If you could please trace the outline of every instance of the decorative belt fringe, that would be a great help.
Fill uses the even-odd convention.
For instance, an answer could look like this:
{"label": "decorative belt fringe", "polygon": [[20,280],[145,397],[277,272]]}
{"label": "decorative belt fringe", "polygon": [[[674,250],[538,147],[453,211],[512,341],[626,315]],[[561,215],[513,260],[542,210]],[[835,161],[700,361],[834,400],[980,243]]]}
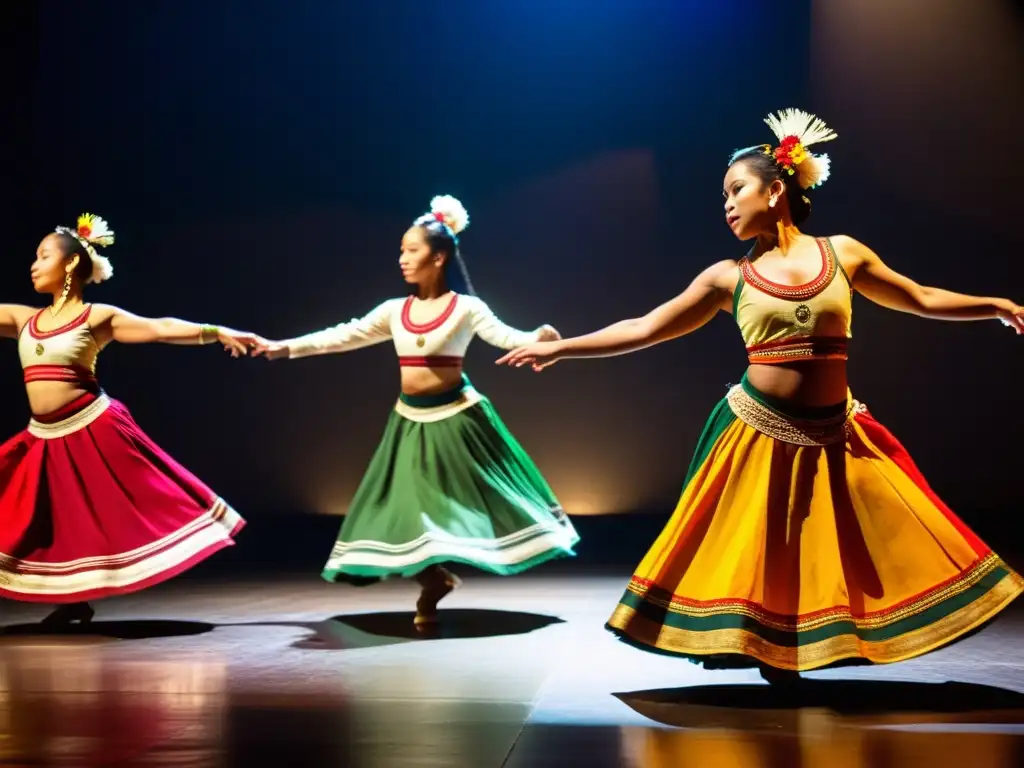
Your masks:
{"label": "decorative belt fringe", "polygon": [[26,430],[35,437],[43,439],[54,439],[67,436],[90,425],[106,411],[112,402],[106,394],[101,394],[88,405],[69,416],[63,419],[52,422],[44,422],[32,417]]}
{"label": "decorative belt fringe", "polygon": [[843,441],[850,435],[851,419],[856,413],[865,411],[866,407],[855,399],[849,398],[844,410],[833,416],[822,418],[798,418],[780,413],[750,394],[745,381],[729,389],[727,397],[730,408],[739,419],[760,432],[780,441],[803,446],[821,446]]}

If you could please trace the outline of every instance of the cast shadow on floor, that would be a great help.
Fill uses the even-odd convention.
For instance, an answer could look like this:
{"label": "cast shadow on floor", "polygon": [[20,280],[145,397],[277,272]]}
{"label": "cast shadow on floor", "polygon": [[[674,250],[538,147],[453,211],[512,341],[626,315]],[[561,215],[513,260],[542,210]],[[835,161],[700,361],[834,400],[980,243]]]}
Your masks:
{"label": "cast shadow on floor", "polygon": [[94,621],[87,624],[73,624],[58,626],[51,626],[40,623],[10,625],[5,627],[0,627],[0,639],[13,638],[54,637],[96,637],[121,640],[139,640],[196,636],[210,632],[215,628],[214,624],[204,622],[149,619],[151,620],[134,620]]}
{"label": "cast shadow on floor", "polygon": [[321,622],[247,622],[217,625],[221,627],[240,626],[271,626],[299,628],[308,631],[308,635],[291,643],[291,647],[306,650],[341,650],[377,647],[428,640],[487,638],[527,634],[557,624],[565,623],[563,619],[553,616],[525,612],[477,609],[440,609],[438,625],[422,631],[413,626],[414,612],[379,612],[339,615]]}
{"label": "cast shadow on floor", "polygon": [[[441,609],[438,614],[439,620],[433,632],[429,633],[430,639],[452,639],[485,638],[526,634],[565,621],[557,617],[525,612],[482,609]],[[377,612],[335,616],[332,621],[339,622],[371,635],[409,639],[421,639],[425,635],[415,628],[412,612]]]}
{"label": "cast shadow on floor", "polygon": [[862,724],[909,724],[983,722],[1024,723],[1024,694],[995,686],[958,682],[935,683],[870,680],[827,680],[805,679],[793,686],[776,686],[749,684],[700,686],[627,692],[612,694],[636,712],[659,723],[679,727],[735,727],[745,729],[764,727],[784,727],[795,724],[801,710],[821,710],[847,722]]}

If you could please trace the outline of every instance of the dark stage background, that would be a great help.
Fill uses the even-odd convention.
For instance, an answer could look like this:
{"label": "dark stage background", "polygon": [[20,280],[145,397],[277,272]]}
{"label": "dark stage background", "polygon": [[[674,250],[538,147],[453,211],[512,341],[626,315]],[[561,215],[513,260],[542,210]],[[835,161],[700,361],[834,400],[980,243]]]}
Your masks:
{"label": "dark stage background", "polygon": [[[705,264],[744,252],[724,226],[720,189],[726,156],[736,147],[772,139],[761,118],[771,110],[795,105],[821,114],[841,135],[830,146],[834,176],[816,195],[810,234],[851,233],[876,249],[892,266],[927,284],[1024,301],[1021,237],[1024,38],[1019,4],[998,0],[840,0],[817,2],[598,0],[336,3],[307,0],[167,0],[73,3],[46,0],[5,8],[7,254],[0,265],[4,302],[35,302],[27,274],[39,238],[85,209],[108,218],[120,238],[109,252],[117,274],[88,297],[152,316],[172,315],[285,337],[348,319],[405,290],[397,269],[399,237],[435,193],[462,198],[473,218],[462,248],[478,291],[505,320],[524,328],[547,322],[572,335],[645,311],[680,291]],[[342,514],[373,449],[397,391],[397,367],[391,346],[296,362],[232,361],[216,348],[112,347],[101,358],[101,380],[155,439],[224,495],[258,528],[282,531],[273,515]],[[728,316],[721,316],[696,335],[629,357],[561,364],[539,376],[492,366],[499,352],[475,341],[467,370],[541,466],[572,515],[671,511],[702,421],[746,365],[742,343]],[[940,324],[886,311],[857,300],[850,376],[855,395],[901,438],[940,494],[985,536],[1012,532],[1021,503],[1020,339],[997,323]],[[0,429],[13,434],[28,417],[13,343],[0,361]]]}

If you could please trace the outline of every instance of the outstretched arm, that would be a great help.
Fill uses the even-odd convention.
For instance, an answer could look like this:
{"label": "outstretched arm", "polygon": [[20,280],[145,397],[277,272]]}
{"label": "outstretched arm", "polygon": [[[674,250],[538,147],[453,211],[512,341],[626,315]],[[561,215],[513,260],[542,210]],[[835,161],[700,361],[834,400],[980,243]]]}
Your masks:
{"label": "outstretched arm", "polygon": [[509,350],[539,341],[553,341],[561,337],[551,325],[544,325],[533,331],[524,331],[516,329],[501,321],[485,302],[475,297],[460,297],[461,300],[470,301],[471,325],[473,332],[485,342],[501,349]]}
{"label": "outstretched arm", "polygon": [[270,359],[288,358],[293,359],[310,356],[350,351],[382,342],[391,337],[391,317],[393,306],[393,301],[385,301],[363,317],[289,340],[258,343],[253,354],[263,355]]}
{"label": "outstretched arm", "polygon": [[7,338],[16,338],[24,324],[28,322],[35,310],[29,306],[10,304],[0,304],[0,337]]}
{"label": "outstretched arm", "polygon": [[1015,328],[1018,333],[1024,332],[1024,309],[1008,299],[967,295],[933,287],[924,286],[888,267],[874,251],[851,237],[839,236],[833,238],[833,244],[849,266],[847,271],[852,273],[853,287],[870,300],[884,307],[928,318],[955,321],[998,319]]}
{"label": "outstretched arm", "polygon": [[508,364],[517,367],[528,364],[539,370],[563,358],[607,357],[634,352],[692,332],[703,326],[721,309],[728,311],[731,293],[735,286],[736,261],[726,260],[707,268],[679,295],[641,317],[624,320],[587,335],[521,347],[499,359],[497,364]]}
{"label": "outstretched arm", "polygon": [[234,356],[245,355],[250,348],[262,342],[261,338],[254,334],[236,331],[225,327],[199,324],[175,318],[152,318],[140,317],[120,308],[108,305],[94,305],[91,317],[93,330],[102,344],[111,341],[130,344],[163,343],[185,345],[197,345],[220,343]]}

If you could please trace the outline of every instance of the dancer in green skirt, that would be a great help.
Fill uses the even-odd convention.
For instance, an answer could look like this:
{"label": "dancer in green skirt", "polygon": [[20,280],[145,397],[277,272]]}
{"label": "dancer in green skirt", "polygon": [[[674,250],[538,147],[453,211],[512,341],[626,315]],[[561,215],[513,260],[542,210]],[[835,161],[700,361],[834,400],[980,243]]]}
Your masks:
{"label": "dancer in green skirt", "polygon": [[401,369],[401,391],[381,442],[356,493],[322,575],[328,581],[367,584],[392,576],[415,576],[423,589],[417,602],[416,627],[425,628],[437,623],[437,605],[460,581],[440,564],[459,561],[496,574],[514,574],[556,557],[571,556],[579,537],[543,476],[503,423],[488,399],[472,387],[462,370],[463,356],[474,335],[503,350],[561,337],[550,325],[529,333],[506,326],[473,292],[459,253],[457,234],[469,223],[465,208],[451,196],[433,199],[430,212],[416,220],[403,237],[399,264],[406,282],[416,289],[409,297],[385,301],[364,317],[288,341],[261,342],[253,352],[271,358],[295,358],[352,350],[393,339]]}

